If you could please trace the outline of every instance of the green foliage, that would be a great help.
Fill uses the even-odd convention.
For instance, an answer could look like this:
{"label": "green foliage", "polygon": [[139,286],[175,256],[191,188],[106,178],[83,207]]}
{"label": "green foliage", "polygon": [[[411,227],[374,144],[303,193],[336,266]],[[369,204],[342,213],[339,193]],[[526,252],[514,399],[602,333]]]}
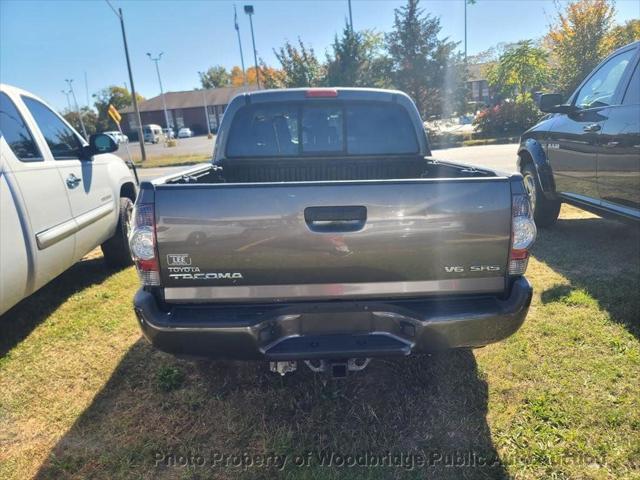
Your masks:
{"label": "green foliage", "polygon": [[184,374],[181,370],[176,367],[170,366],[164,366],[158,369],[157,379],[158,385],[160,389],[167,392],[170,391],[175,390],[181,387],[184,381]]}
{"label": "green foliage", "polygon": [[364,86],[367,80],[363,73],[365,61],[364,41],[361,34],[352,30],[346,21],[340,39],[336,33],[332,47],[333,51],[332,55],[327,54],[327,70],[326,83],[330,86]]}
{"label": "green foliage", "polygon": [[609,53],[632,42],[640,40],[640,20],[636,19],[631,19],[624,24],[615,26],[608,34],[604,40],[603,45],[603,49],[605,53]]}
{"label": "green foliage", "polygon": [[261,86],[266,89],[273,89],[282,88],[285,86],[285,82],[286,76],[284,71],[276,69],[267,65],[261,57],[259,63]]}
{"label": "green foliage", "polygon": [[278,50],[274,49],[274,53],[281,65],[282,72],[284,73],[283,86],[288,88],[301,87],[313,87],[321,84],[324,74],[324,70],[322,65],[316,56],[313,48],[306,47],[299,37],[297,47],[293,45],[288,41]]}
{"label": "green foliage", "polygon": [[541,299],[542,299],[543,303],[558,302],[568,306],[575,306],[598,307],[597,301],[585,290],[580,288],[573,288],[569,285],[558,285],[543,292]]}
{"label": "green foliage", "polygon": [[[97,132],[98,117],[95,112],[87,107],[82,107],[81,109],[82,119],[84,123],[87,135],[91,135]],[[63,117],[73,126],[76,131],[82,134],[82,129],[76,110],[68,110],[63,113]]]}
{"label": "green foliage", "polygon": [[591,72],[608,52],[606,46],[606,41],[613,25],[615,10],[612,4],[605,0],[576,0],[566,6],[564,11],[558,10],[555,20],[545,38],[545,44],[550,52],[554,84],[561,93],[568,95],[572,93],[580,82]]}
{"label": "green foliage", "polygon": [[201,87],[207,89],[216,88],[228,86],[231,84],[231,74],[222,66],[218,65],[218,66],[211,67],[205,72],[199,72]]}
{"label": "green foliage", "polygon": [[389,81],[391,64],[389,59],[383,53],[383,39],[382,35],[370,30],[366,31],[356,32],[351,29],[348,23],[346,23],[341,36],[336,35],[332,47],[332,53],[327,55],[325,83],[329,86],[380,87],[389,87]]}
{"label": "green foliage", "polygon": [[525,40],[518,43],[514,48],[510,49],[501,55],[497,63],[488,68],[487,75],[489,84],[502,95],[509,96],[515,93],[522,93],[529,92],[546,84],[548,77],[547,53],[542,49],[533,45],[532,40]]}
{"label": "green foliage", "polygon": [[460,75],[460,57],[452,55],[458,43],[438,38],[441,28],[439,19],[424,13],[419,6],[419,0],[408,0],[407,5],[395,10],[394,25],[393,29],[386,37],[387,48],[391,58],[393,73],[392,77],[394,85],[412,97],[421,114],[425,117],[442,114],[445,107],[444,91],[456,93],[457,98],[448,97],[448,104],[460,104],[464,102],[464,75]]}
{"label": "green foliage", "polygon": [[518,95],[514,100],[508,100],[489,108],[482,110],[476,117],[474,124],[476,131],[484,135],[498,135],[524,131],[537,123],[541,119],[541,114],[534,102],[532,96],[528,93]]}
{"label": "green foliage", "polygon": [[393,87],[392,76],[392,61],[387,53],[384,34],[376,31],[367,29],[360,32],[363,40],[366,63],[365,64],[364,73],[368,80],[368,85],[377,88],[389,88]]}
{"label": "green foliage", "polygon": [[[96,124],[97,131],[113,130],[116,126],[111,118],[107,114],[108,108],[111,103],[115,108],[119,110],[132,105],[132,98],[131,94],[126,88],[113,85],[103,89],[92,95],[94,99],[94,105],[98,113],[97,126]],[[141,95],[137,94],[137,99],[139,103],[145,99]]]}

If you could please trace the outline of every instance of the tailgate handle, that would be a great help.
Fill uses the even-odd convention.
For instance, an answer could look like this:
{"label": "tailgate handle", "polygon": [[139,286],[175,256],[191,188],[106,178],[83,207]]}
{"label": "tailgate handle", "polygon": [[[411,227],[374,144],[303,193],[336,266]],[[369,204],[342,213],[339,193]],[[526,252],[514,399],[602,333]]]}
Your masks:
{"label": "tailgate handle", "polygon": [[309,207],[304,210],[305,221],[310,230],[317,232],[350,232],[362,230],[367,220],[367,209],[363,206],[329,206],[327,207]]}

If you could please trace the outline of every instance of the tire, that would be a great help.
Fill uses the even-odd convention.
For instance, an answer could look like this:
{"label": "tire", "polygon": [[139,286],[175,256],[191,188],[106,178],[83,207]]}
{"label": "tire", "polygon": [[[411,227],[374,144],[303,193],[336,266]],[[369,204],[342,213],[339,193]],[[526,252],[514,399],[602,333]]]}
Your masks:
{"label": "tire", "polygon": [[532,163],[526,163],[522,169],[522,174],[524,178],[525,189],[529,193],[534,214],[534,219],[537,226],[542,228],[551,226],[556,223],[559,215],[561,204],[559,200],[548,199],[542,191],[536,170]]}
{"label": "tire", "polygon": [[109,267],[118,268],[127,267],[133,263],[129,247],[128,238],[132,216],[133,204],[130,198],[121,197],[119,204],[119,217],[117,226],[114,235],[100,246],[106,262]]}

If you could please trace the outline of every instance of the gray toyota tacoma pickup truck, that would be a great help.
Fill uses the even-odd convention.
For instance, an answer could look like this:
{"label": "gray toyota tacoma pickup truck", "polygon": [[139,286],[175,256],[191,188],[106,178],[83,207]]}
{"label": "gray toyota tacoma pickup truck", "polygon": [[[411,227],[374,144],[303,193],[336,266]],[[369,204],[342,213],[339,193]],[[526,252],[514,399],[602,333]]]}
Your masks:
{"label": "gray toyota tacoma pickup truck", "polygon": [[227,108],[218,133],[212,163],[142,184],[135,206],[130,245],[142,285],[134,297],[134,309],[144,334],[158,349],[178,355],[245,360],[267,360],[280,374],[294,369],[300,360],[316,371],[331,371],[336,377],[365,367],[371,357],[400,356],[451,348],[482,346],[508,337],[522,325],[530,304],[533,289],[523,275],[536,231],[521,174],[507,174],[434,160],[417,108],[408,96],[396,91],[339,88],[335,89],[294,89],[248,93],[235,97]]}

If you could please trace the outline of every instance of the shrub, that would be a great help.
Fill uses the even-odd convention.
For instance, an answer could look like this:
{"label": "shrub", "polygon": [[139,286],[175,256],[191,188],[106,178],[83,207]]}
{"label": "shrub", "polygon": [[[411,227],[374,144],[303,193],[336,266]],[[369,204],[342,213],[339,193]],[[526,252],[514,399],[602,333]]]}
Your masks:
{"label": "shrub", "polygon": [[494,135],[501,135],[511,133],[520,133],[534,125],[539,121],[542,115],[535,104],[532,97],[529,93],[516,96],[515,100],[507,100],[497,105],[485,109],[478,113],[474,122],[474,126],[477,132],[485,136]]}

